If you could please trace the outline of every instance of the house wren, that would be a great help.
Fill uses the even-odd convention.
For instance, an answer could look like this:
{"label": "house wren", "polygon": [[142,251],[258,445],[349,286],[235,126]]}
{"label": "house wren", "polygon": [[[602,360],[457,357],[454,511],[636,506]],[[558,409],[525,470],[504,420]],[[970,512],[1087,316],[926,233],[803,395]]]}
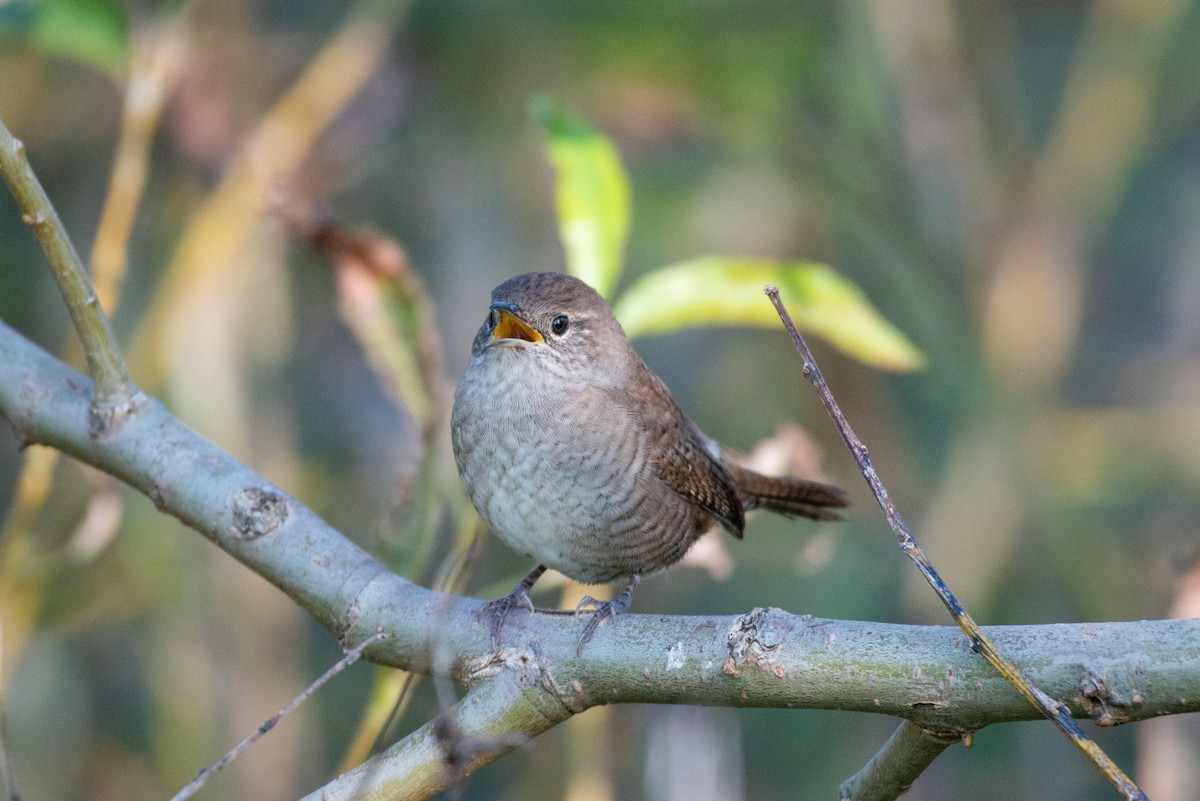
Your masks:
{"label": "house wren", "polygon": [[718,524],[741,539],[746,511],[759,508],[817,519],[835,519],[846,498],[838,488],[802,479],[767,477],[740,466],[686,416],[662,380],[636,354],[607,303],[586,283],[561,273],[530,273],[507,280],[494,290],[488,314],[473,343],[470,363],[456,391],[450,428],[458,471],[475,506],[497,537],[539,565],[505,597],[488,603],[481,612],[497,642],[504,617],[516,606],[533,610],[528,591],[548,567],[589,585],[626,577],[629,583],[615,600],[603,603],[586,596],[575,610],[595,609],[579,640],[580,649],[603,621],[627,610],[640,576],[674,565],[703,533]]}

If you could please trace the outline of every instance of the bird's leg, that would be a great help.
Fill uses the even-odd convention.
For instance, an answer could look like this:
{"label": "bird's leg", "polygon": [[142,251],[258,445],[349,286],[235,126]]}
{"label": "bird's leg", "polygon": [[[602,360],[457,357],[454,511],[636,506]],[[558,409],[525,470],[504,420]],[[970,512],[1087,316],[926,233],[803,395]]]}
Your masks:
{"label": "bird's leg", "polygon": [[504,620],[510,611],[516,607],[526,608],[532,615],[534,609],[529,592],[538,579],[546,572],[547,566],[539,565],[524,578],[505,596],[497,600],[486,602],[477,614],[477,622],[486,619],[489,625],[493,647],[499,649],[499,636]]}
{"label": "bird's leg", "polygon": [[631,605],[633,594],[640,580],[640,576],[636,574],[630,576],[629,582],[623,591],[612,601],[598,601],[589,595],[581,599],[575,610],[577,615],[590,607],[595,611],[585,627],[577,645],[577,657],[581,651],[583,647],[592,637],[598,627],[605,621],[627,611]]}

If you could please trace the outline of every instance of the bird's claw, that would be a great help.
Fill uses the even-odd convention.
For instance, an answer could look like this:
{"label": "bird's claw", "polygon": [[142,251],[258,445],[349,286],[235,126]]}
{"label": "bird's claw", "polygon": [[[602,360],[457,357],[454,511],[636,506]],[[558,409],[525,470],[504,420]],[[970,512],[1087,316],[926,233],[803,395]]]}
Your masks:
{"label": "bird's claw", "polygon": [[608,602],[599,601],[590,595],[585,595],[578,603],[574,611],[577,616],[588,611],[598,612],[600,608]]}
{"label": "bird's claw", "polygon": [[629,600],[623,595],[612,601],[598,601],[590,596],[585,596],[576,607],[575,614],[581,614],[591,609],[591,616],[584,628],[577,645],[576,656],[580,655],[583,647],[590,641],[598,627],[610,619],[614,619],[620,614],[628,611],[630,605]]}
{"label": "bird's claw", "polygon": [[486,619],[489,625],[493,649],[499,651],[499,636],[505,619],[514,607],[525,608],[532,615],[534,608],[529,591],[546,570],[545,566],[539,565],[524,578],[505,596],[494,601],[486,602],[477,613],[477,623]]}
{"label": "bird's claw", "polygon": [[484,603],[477,614],[476,618],[477,622],[487,622],[490,632],[493,648],[498,650],[500,634],[505,620],[510,612],[515,608],[524,608],[532,615],[534,607],[528,591],[519,586],[502,598]]}
{"label": "bird's claw", "polygon": [[640,580],[640,576],[635,574],[630,576],[628,584],[622,592],[612,601],[598,601],[590,595],[583,597],[577,605],[575,611],[577,615],[586,610],[590,607],[593,611],[592,616],[586,625],[578,642],[576,652],[578,658],[584,645],[589,642],[597,628],[607,620],[627,611],[631,606],[633,594]]}

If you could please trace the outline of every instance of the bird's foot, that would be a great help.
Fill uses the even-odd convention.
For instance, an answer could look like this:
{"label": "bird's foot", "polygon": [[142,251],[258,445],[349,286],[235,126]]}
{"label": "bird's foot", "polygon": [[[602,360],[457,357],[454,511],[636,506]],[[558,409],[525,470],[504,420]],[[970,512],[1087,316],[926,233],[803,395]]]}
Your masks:
{"label": "bird's foot", "polygon": [[621,594],[611,601],[599,601],[589,595],[582,598],[574,610],[577,615],[591,610],[592,614],[583,631],[577,645],[577,656],[581,654],[582,649],[590,640],[599,626],[608,620],[612,619],[625,612],[630,608],[634,591],[639,581],[639,575],[632,575],[628,584]]}
{"label": "bird's foot", "polygon": [[585,596],[576,608],[576,614],[581,614],[591,610],[591,616],[586,625],[577,644],[577,656],[579,656],[585,644],[589,642],[598,627],[607,620],[616,616],[628,610],[628,604],[620,605],[617,598],[611,601],[598,601],[590,596]]}
{"label": "bird's foot", "polygon": [[547,567],[539,566],[514,587],[510,593],[499,599],[487,602],[481,607],[476,617],[477,622],[487,622],[490,631],[493,648],[499,650],[499,636],[505,620],[510,612],[515,608],[524,608],[532,615],[534,608],[529,591]]}
{"label": "bird's foot", "polygon": [[505,620],[510,612],[516,608],[524,608],[532,614],[534,608],[527,590],[515,590],[500,599],[486,602],[477,613],[476,622],[486,622],[490,631],[493,648],[499,649],[499,636]]}

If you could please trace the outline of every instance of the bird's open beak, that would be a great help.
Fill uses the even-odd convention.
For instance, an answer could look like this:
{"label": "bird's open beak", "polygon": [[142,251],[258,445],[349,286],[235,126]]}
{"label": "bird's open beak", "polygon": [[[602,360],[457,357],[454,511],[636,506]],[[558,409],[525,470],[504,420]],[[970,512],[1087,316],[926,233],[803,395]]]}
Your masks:
{"label": "bird's open beak", "polygon": [[492,332],[492,340],[497,341],[524,342],[532,344],[541,344],[544,340],[543,336],[515,314],[515,308],[509,304],[501,302],[492,303],[490,307],[498,313],[498,320]]}

